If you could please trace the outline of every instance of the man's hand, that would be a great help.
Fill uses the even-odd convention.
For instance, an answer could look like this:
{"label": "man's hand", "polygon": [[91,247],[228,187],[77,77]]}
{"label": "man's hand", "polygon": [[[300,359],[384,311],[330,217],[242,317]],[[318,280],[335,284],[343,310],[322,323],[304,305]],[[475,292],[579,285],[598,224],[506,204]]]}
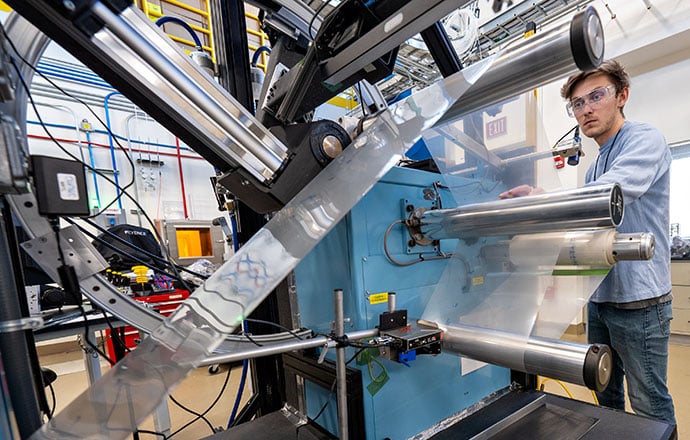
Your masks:
{"label": "man's hand", "polygon": [[524,184],[513,188],[500,194],[499,195],[499,199],[505,199],[519,197],[544,193],[544,190],[540,187],[533,187],[529,185]]}

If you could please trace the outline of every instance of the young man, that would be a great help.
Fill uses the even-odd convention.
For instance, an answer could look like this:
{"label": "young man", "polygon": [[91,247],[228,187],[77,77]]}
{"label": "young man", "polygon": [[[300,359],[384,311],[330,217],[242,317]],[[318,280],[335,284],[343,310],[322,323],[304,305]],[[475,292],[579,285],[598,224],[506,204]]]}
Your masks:
{"label": "young man", "polygon": [[[625,214],[618,231],[623,233],[652,232],[656,240],[654,257],[647,261],[622,261],[615,265],[591,297],[588,306],[588,339],[590,343],[605,343],[613,349],[613,363],[611,379],[605,391],[597,394],[600,404],[621,410],[625,408],[623,377],[627,379],[627,388],[632,408],[638,414],[675,424],[674,407],[667,385],[668,347],[672,315],[670,269],[669,219],[670,149],[659,131],[649,125],[625,120],[623,109],[629,95],[629,76],[617,61],[605,61],[598,69],[571,76],[561,90],[569,115],[576,119],[582,133],[596,141],[599,146],[599,155],[586,174],[586,185],[617,183],[621,185],[625,200]],[[533,194],[539,190],[523,184],[500,195],[504,198]]]}

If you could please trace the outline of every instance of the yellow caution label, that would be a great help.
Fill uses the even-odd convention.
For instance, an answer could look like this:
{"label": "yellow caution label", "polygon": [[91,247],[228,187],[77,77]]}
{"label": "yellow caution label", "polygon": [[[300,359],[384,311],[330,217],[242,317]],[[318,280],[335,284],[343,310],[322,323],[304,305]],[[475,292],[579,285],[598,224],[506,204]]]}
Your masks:
{"label": "yellow caution label", "polygon": [[388,301],[388,292],[381,292],[383,293],[379,293],[371,294],[369,297],[369,301],[371,305],[385,303],[389,302]]}
{"label": "yellow caution label", "polygon": [[472,277],[472,285],[476,286],[479,285],[484,284],[484,277],[482,276]]}
{"label": "yellow caution label", "polygon": [[2,1],[0,1],[0,11],[9,12],[11,12],[12,9],[4,2]]}

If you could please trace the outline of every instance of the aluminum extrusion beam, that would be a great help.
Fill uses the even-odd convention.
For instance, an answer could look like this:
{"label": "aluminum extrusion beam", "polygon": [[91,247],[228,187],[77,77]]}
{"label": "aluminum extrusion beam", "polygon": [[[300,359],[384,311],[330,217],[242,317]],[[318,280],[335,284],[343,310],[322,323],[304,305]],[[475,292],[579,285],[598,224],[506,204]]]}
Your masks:
{"label": "aluminum extrusion beam", "polygon": [[536,233],[551,231],[578,230],[618,226],[623,219],[623,193],[618,183],[610,185],[590,186],[574,189],[482,203],[472,204],[450,209],[418,211],[409,222],[413,228],[417,228],[426,239],[468,238],[484,236],[510,235]]}
{"label": "aluminum extrusion beam", "polygon": [[49,2],[39,0],[9,1],[14,9],[36,25],[51,38],[55,40],[188,144],[217,168],[223,171],[240,167],[260,182],[270,181],[281,168],[287,157],[287,148],[226,91],[209,76],[203,72],[158,28],[132,5],[117,15],[98,0],[91,6],[94,16],[103,21],[106,26],[92,35],[88,35],[54,9]]}
{"label": "aluminum extrusion beam", "polygon": [[594,8],[588,7],[568,22],[516,43],[510,50],[504,50],[488,72],[438,121],[437,126],[457,119],[462,116],[548,83],[556,79],[573,73],[579,70],[591,70],[599,66],[603,59],[604,53],[603,29],[600,18]]}
{"label": "aluminum extrusion beam", "polygon": [[501,331],[461,325],[444,327],[443,350],[455,353],[485,362],[532,374],[540,375],[586,386],[597,391],[603,391],[607,385],[610,377],[612,359],[610,347],[599,344],[579,344],[545,338],[525,337]]}

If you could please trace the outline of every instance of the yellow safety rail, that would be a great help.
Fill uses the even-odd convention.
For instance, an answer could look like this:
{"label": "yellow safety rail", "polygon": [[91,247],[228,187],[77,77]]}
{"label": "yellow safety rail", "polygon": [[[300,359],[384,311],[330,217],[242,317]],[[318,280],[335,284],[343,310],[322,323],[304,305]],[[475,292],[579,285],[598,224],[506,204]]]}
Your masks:
{"label": "yellow safety rail", "polygon": [[[245,17],[257,23],[258,31],[247,27],[247,34],[255,36],[259,38],[259,47],[252,44],[248,44],[248,49],[253,52],[257,50],[261,46],[265,46],[268,40],[268,36],[261,30],[261,22],[258,16],[249,12],[245,12]],[[261,53],[261,61],[257,63],[257,67],[261,68],[265,74],[267,66],[267,54],[265,51]]]}
{"label": "yellow safety rail", "polygon": [[[203,10],[176,0],[160,0],[160,5],[152,3],[147,0],[135,0],[135,5],[141,9],[145,15],[154,20],[163,16],[164,4],[171,5],[200,16],[200,22],[205,22],[208,27],[201,27],[196,25],[190,24],[192,29],[208,37],[208,45],[202,45],[202,49],[209,53],[214,64],[216,61],[214,46],[214,36],[212,30],[212,19],[210,13],[210,0],[202,0],[205,10]],[[187,46],[195,47],[195,43],[191,40],[179,37],[174,35],[169,35],[172,40]]]}
{"label": "yellow safety rail", "polygon": [[[163,10],[165,4],[172,5],[201,16],[200,22],[207,22],[208,28],[201,27],[196,25],[190,24],[192,29],[208,37],[209,44],[201,47],[209,53],[213,61],[216,62],[214,47],[214,35],[212,29],[212,18],[210,14],[210,0],[202,0],[206,10],[200,9],[177,0],[160,0],[160,5],[151,2],[147,0],[135,0],[135,5],[141,9],[144,14],[152,19],[158,19],[164,15]],[[268,36],[261,29],[261,23],[259,18],[256,14],[245,12],[246,19],[256,22],[258,30],[247,28],[247,34],[258,38],[259,45],[249,44],[247,49],[253,53],[261,46],[266,46],[268,42]],[[184,45],[194,47],[195,45],[193,41],[173,35],[169,35],[171,39]],[[257,65],[266,72],[268,54],[262,51],[260,61]]]}

